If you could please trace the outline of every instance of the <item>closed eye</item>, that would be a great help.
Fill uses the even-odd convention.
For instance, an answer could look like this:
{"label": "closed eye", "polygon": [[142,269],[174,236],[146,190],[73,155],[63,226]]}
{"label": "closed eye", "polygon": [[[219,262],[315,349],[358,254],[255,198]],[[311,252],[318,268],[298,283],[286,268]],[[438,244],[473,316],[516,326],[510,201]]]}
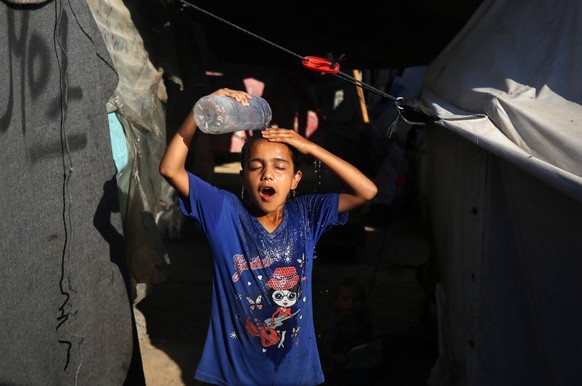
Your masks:
{"label": "closed eye", "polygon": [[274,168],[277,170],[281,171],[285,171],[288,167],[289,166],[288,163],[284,162],[278,162],[274,164]]}

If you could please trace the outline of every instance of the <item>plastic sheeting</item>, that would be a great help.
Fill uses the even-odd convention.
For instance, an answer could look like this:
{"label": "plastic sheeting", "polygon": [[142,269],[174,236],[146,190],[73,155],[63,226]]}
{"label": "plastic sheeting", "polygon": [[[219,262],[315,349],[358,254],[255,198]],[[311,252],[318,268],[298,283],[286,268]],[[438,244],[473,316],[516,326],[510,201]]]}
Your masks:
{"label": "plastic sheeting", "polygon": [[[509,385],[576,385],[582,377],[582,313],[577,294],[582,293],[582,119],[582,20],[582,3],[565,1],[486,0],[463,29],[427,68],[422,94],[422,103],[443,119],[425,129],[425,153],[423,157],[421,192],[427,202],[426,213],[433,232],[439,271],[437,294],[441,356],[433,369],[429,385]],[[486,117],[474,118],[484,112]]]}
{"label": "plastic sheeting", "polygon": [[131,14],[122,0],[89,0],[88,3],[102,35],[119,77],[119,82],[107,105],[109,113],[114,112],[122,126],[126,139],[128,160],[124,168],[118,171],[117,180],[120,192],[120,211],[123,219],[126,253],[130,276],[132,295],[134,299],[143,298],[144,293],[137,294],[137,284],[144,283],[138,288],[145,288],[148,293],[151,285],[164,280],[162,267],[169,261],[162,238],[155,221],[156,214],[173,201],[171,196],[164,204],[162,187],[165,183],[158,171],[158,166],[166,146],[166,133],[164,103],[167,99],[163,79],[163,70],[154,67],[146,50],[140,33],[134,24]]}

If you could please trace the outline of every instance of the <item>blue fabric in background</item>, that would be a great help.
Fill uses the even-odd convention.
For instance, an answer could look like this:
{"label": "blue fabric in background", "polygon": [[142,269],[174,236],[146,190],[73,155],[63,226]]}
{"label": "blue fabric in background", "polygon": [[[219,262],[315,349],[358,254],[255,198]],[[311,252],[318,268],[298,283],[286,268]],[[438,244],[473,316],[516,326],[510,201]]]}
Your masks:
{"label": "blue fabric in background", "polygon": [[108,113],[108,117],[111,143],[113,156],[117,171],[117,175],[125,168],[128,162],[128,157],[127,144],[125,134],[122,126],[115,112],[110,112],[112,113]]}

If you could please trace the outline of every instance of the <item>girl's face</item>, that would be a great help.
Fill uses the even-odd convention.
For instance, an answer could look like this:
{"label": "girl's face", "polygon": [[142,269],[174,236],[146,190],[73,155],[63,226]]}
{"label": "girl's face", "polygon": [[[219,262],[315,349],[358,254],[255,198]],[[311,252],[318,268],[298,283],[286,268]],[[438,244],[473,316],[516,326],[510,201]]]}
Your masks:
{"label": "girl's face", "polygon": [[245,193],[250,200],[254,208],[260,212],[259,214],[266,214],[282,210],[290,191],[296,188],[301,178],[301,172],[294,173],[294,166],[290,149],[285,144],[268,141],[264,139],[259,139],[251,144],[249,161],[247,165],[243,165],[243,169],[240,173]]}

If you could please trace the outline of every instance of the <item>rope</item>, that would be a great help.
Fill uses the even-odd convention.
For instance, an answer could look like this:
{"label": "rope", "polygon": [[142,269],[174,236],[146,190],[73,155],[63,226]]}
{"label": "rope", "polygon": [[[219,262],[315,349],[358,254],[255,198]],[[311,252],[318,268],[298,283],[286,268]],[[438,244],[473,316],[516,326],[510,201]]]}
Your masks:
{"label": "rope", "polygon": [[[398,114],[406,123],[414,125],[421,125],[442,120],[460,120],[481,118],[485,118],[486,114],[474,114],[462,117],[456,117],[444,118],[436,116],[425,111],[416,100],[408,100],[401,97],[397,98],[347,74],[339,70],[336,72],[328,72],[333,75],[356,86],[391,100],[395,103]],[[306,62],[306,57],[300,55],[286,48],[247,30],[224,19],[212,13],[184,0],[177,0],[185,7],[191,7],[228,25],[252,36],[285,52]],[[343,53],[338,59],[334,59],[332,55],[328,53],[327,58],[331,63],[331,68],[335,68],[336,64],[344,58]],[[389,136],[391,136],[399,117],[394,121],[389,132]]]}
{"label": "rope", "polygon": [[[298,58],[303,61],[306,58],[286,48],[260,36],[247,30],[228,21],[210,12],[199,7],[184,0],[179,0],[182,5],[186,7],[191,7],[228,25],[248,34],[289,54]],[[348,74],[340,71],[331,74],[351,83],[357,86],[391,100],[396,102],[396,98],[374,87],[356,79]],[[343,58],[343,54],[339,59],[335,60],[328,54],[330,61],[334,64]]]}
{"label": "rope", "polygon": [[[61,264],[60,270],[59,289],[64,298],[58,312],[56,330],[59,330],[68,320],[71,314],[70,310],[70,289],[65,285],[67,273],[66,270],[67,261],[71,258],[72,223],[70,210],[71,204],[71,196],[69,188],[70,178],[73,171],[73,165],[67,135],[67,126],[68,82],[66,74],[66,51],[60,38],[59,34],[67,26],[62,24],[63,16],[67,17],[61,1],[55,1],[55,20],[53,28],[53,37],[54,51],[57,64],[59,77],[60,115],[60,125],[61,147],[63,174],[63,184],[62,188],[63,202],[62,215],[64,230],[64,241],[60,264]],[[72,341],[68,339],[58,339],[58,342],[66,346],[66,358],[63,370],[67,370],[70,361],[72,345]]]}
{"label": "rope", "polygon": [[258,35],[242,28],[226,20],[199,7],[184,0],[179,0],[180,4],[181,2],[183,6],[191,7],[212,17],[232,27],[240,30],[268,44],[269,44],[303,60],[303,57],[289,50]]}

